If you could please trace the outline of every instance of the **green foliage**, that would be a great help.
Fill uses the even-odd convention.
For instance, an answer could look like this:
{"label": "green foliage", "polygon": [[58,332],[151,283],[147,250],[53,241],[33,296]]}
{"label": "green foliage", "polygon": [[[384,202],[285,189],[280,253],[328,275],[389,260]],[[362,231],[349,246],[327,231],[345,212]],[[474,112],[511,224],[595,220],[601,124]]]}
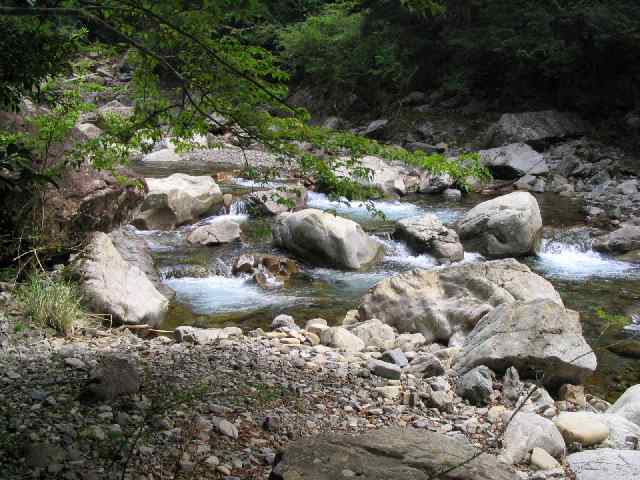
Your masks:
{"label": "green foliage", "polygon": [[628,317],[624,315],[607,313],[603,308],[597,308],[596,311],[596,315],[599,319],[603,321],[605,331],[611,329],[621,330],[631,322]]}
{"label": "green foliage", "polygon": [[62,334],[69,334],[72,330],[74,323],[86,317],[86,313],[81,305],[80,298],[76,292],[77,286],[65,281],[55,279],[43,272],[36,272],[29,277],[26,283],[17,289],[17,298],[26,313],[36,325],[45,328],[52,328]]}
{"label": "green foliage", "polygon": [[390,30],[383,24],[364,33],[366,18],[365,12],[354,10],[356,2],[342,2],[324,7],[319,14],[310,16],[302,22],[288,26],[281,31],[278,38],[284,60],[295,73],[297,78],[304,78],[306,82],[316,85],[328,85],[337,91],[356,91],[362,94],[371,93],[384,89],[392,92],[400,90],[411,77],[411,69],[403,55],[403,51],[397,43],[389,40]]}

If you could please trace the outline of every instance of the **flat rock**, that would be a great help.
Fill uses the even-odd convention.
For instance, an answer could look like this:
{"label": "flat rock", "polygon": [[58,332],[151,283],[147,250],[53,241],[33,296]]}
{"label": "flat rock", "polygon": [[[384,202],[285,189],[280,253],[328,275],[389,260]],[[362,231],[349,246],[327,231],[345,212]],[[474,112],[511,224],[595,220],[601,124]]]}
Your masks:
{"label": "flat rock", "polygon": [[395,236],[405,239],[410,246],[418,253],[427,253],[431,254],[440,260],[445,260],[453,262],[464,260],[464,250],[456,232],[446,227],[432,214],[425,214],[425,215],[403,219],[399,221],[395,232]]}
{"label": "flat rock", "polygon": [[477,450],[466,442],[441,434],[422,429],[406,428],[389,428],[357,436],[322,435],[304,439],[293,444],[286,450],[270,476],[270,480],[333,480],[344,478],[344,471],[352,472],[354,477],[370,480],[426,480],[454,466],[461,466],[439,477],[444,480],[515,480],[519,478],[513,469],[501,463],[493,455],[483,454],[467,463],[463,462],[476,454]]}
{"label": "flat rock", "polygon": [[595,450],[588,450],[572,454],[567,457],[567,462],[571,471],[574,473],[576,480],[628,480],[640,478],[640,451],[605,449],[599,449]]}
{"label": "flat rock", "polygon": [[577,442],[587,447],[599,444],[608,438],[609,434],[609,429],[606,423],[598,420],[597,416],[590,415],[586,412],[561,412],[553,421],[567,443]]}
{"label": "flat rock", "polygon": [[517,143],[478,152],[482,164],[490,169],[495,178],[504,179],[513,179],[528,175],[539,175],[547,173],[549,169],[544,157],[529,146],[523,143]]}
{"label": "flat rock", "polygon": [[235,221],[225,216],[220,216],[205,225],[197,227],[187,235],[186,239],[191,244],[207,246],[210,245],[217,245],[232,242],[240,238],[240,225]]}

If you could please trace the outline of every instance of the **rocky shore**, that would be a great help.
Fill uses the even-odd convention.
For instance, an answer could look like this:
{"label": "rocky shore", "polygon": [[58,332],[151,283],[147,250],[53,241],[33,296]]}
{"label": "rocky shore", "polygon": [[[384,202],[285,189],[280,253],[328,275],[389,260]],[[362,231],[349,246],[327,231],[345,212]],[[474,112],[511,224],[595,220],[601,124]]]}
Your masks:
{"label": "rocky shore", "polygon": [[328,327],[322,319],[310,320],[303,329],[285,314],[274,319],[270,332],[180,327],[172,335],[142,338],[125,327],[114,329],[86,328],[68,340],[30,332],[14,333],[20,315],[9,292],[3,292],[2,344],[0,386],[0,410],[6,421],[1,424],[3,478],[131,479],[198,478],[255,479],[327,478],[425,478],[457,466],[440,478],[489,479],[630,479],[640,473],[640,427],[638,387],[631,388],[613,405],[586,393],[580,385],[564,384],[548,392],[540,382],[522,379],[514,367],[498,372],[483,365],[460,370],[460,349],[428,342],[422,334],[402,334],[376,320],[354,323],[351,313],[342,327]]}

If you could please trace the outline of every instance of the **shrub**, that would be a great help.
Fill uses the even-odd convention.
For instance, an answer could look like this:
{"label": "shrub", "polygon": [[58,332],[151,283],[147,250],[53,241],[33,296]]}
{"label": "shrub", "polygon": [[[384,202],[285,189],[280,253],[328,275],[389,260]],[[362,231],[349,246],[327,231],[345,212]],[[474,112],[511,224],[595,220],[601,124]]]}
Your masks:
{"label": "shrub", "polygon": [[17,291],[17,297],[25,312],[34,323],[42,327],[50,327],[63,334],[71,333],[74,322],[83,319],[86,314],[81,304],[81,297],[76,293],[74,285],[66,281],[54,279],[45,273],[33,273],[28,279],[26,283],[20,286]]}

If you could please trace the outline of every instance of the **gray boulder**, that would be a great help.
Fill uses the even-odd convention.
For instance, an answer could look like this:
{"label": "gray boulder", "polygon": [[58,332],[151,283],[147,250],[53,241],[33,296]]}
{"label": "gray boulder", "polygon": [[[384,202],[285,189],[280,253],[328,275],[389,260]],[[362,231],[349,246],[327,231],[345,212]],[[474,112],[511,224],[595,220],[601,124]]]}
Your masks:
{"label": "gray boulder", "polygon": [[332,327],[321,330],[320,334],[320,339],[322,344],[331,347],[344,351],[353,353],[362,351],[365,347],[365,345],[363,341],[343,327]]}
{"label": "gray boulder", "polygon": [[145,180],[149,188],[149,192],[141,208],[141,212],[133,222],[138,228],[147,229],[170,229],[196,220],[215,206],[223,203],[223,195],[219,187],[210,176],[190,176],[179,172],[165,178],[149,178]]}
{"label": "gray boulder", "polygon": [[563,305],[559,295],[548,281],[534,273],[526,266],[511,258],[483,263],[461,264],[437,270],[413,270],[381,281],[364,296],[359,309],[359,318],[363,320],[376,318],[394,327],[401,333],[421,333],[428,344],[434,341],[448,342],[454,333],[467,334],[483,316],[502,303],[540,299],[548,299]]}
{"label": "gray boulder", "polygon": [[240,225],[233,220],[225,216],[221,216],[204,225],[197,227],[187,235],[186,239],[190,244],[207,246],[210,245],[217,245],[232,242],[240,238]]}
{"label": "gray boulder", "polygon": [[496,457],[489,454],[478,454],[477,450],[465,441],[427,430],[410,428],[389,428],[357,436],[344,436],[329,434],[310,437],[296,442],[287,449],[271,474],[270,480],[302,479],[309,480],[335,480],[348,476],[370,480],[402,479],[407,480],[428,480],[438,473],[441,480],[515,480],[519,478],[512,468],[499,462]]}
{"label": "gray boulder", "polygon": [[306,209],[295,213],[283,213],[277,217],[273,229],[274,242],[276,246],[284,248],[312,263],[324,266],[331,266],[348,270],[357,270],[377,262],[383,257],[383,246],[367,234],[356,222],[314,209]]}
{"label": "gray boulder", "polygon": [[92,371],[90,380],[87,386],[86,392],[94,398],[104,401],[111,401],[122,395],[131,395],[137,393],[141,386],[142,381],[137,362],[133,357],[125,354],[106,354],[102,356],[96,368]]}
{"label": "gray boulder", "polygon": [[374,359],[370,359],[367,364],[370,371],[375,375],[385,378],[395,380],[399,380],[401,376],[401,367],[395,364],[379,360]]}
{"label": "gray boulder", "polygon": [[416,358],[412,360],[407,369],[408,373],[427,378],[435,377],[443,375],[445,373],[445,369],[440,360],[433,354],[422,352]]}
{"label": "gray boulder", "polygon": [[372,319],[367,321],[354,324],[347,327],[349,331],[362,340],[366,347],[377,347],[383,349],[387,349],[394,346],[396,335],[393,328],[377,319]]}
{"label": "gray boulder", "polygon": [[512,144],[487,150],[483,150],[479,152],[480,160],[483,165],[489,168],[495,178],[504,179],[513,179],[528,175],[540,175],[548,172],[549,168],[544,157],[529,146],[523,143]]}
{"label": "gray boulder", "polygon": [[[507,462],[513,464],[524,462],[531,451],[535,448],[541,448],[557,459],[562,459],[566,453],[566,445],[562,436],[552,421],[536,414],[519,412],[511,420],[506,429],[503,438],[503,452],[501,456]],[[505,422],[511,417],[511,413],[508,413]]]}
{"label": "gray boulder", "polygon": [[464,374],[459,380],[457,385],[456,392],[459,396],[469,401],[473,404],[480,406],[484,406],[490,403],[493,390],[493,372],[485,366],[479,366]]}
{"label": "gray boulder", "polygon": [[305,188],[301,186],[288,187],[284,190],[271,190],[255,192],[248,196],[247,200],[250,206],[263,215],[270,215],[274,216],[289,211],[297,211],[306,207],[308,193]]}
{"label": "gray boulder", "polygon": [[536,253],[542,230],[542,220],[537,200],[529,192],[514,192],[479,204],[465,214],[459,223],[457,230],[465,249],[472,251],[476,251],[489,258],[495,258],[524,256]]}
{"label": "gray boulder", "polygon": [[558,386],[564,383],[580,384],[595,371],[597,363],[595,354],[582,335],[582,329],[578,313],[564,308],[561,304],[547,299],[540,299],[526,302],[506,303],[489,312],[476,326],[468,336],[453,368],[462,373],[480,365],[485,365],[496,371],[503,372],[513,365],[523,377],[533,378],[541,374],[544,385]]}
{"label": "gray boulder", "polygon": [[159,325],[165,316],[168,308],[168,301],[140,269],[124,260],[108,235],[100,232],[96,232],[89,236],[89,242],[83,253],[73,262],[72,267],[75,273],[80,279],[84,298],[90,305],[94,312],[102,314],[110,314],[114,323]]}
{"label": "gray boulder", "polygon": [[635,424],[640,426],[640,384],[628,388],[625,392],[606,412],[610,414],[615,414],[622,417]]}
{"label": "gray boulder", "polygon": [[630,225],[626,225],[621,228],[605,235],[596,238],[593,242],[593,248],[599,251],[620,254],[629,252],[635,250],[640,250],[640,226]]}
{"label": "gray boulder", "polygon": [[597,449],[595,450],[587,450],[569,455],[566,459],[570,469],[574,473],[576,480],[628,480],[640,478],[640,451],[605,449]]}
{"label": "gray boulder", "polygon": [[464,251],[456,232],[446,227],[432,214],[426,214],[421,216],[399,220],[395,233],[396,236],[402,238],[418,253],[427,253],[431,254],[441,261],[442,259],[453,262],[464,260]]}
{"label": "gray boulder", "polygon": [[518,142],[525,143],[535,146],[545,146],[552,141],[581,134],[588,130],[586,125],[576,114],[564,113],[553,110],[503,114],[497,123],[492,126],[489,131],[489,144],[493,146],[499,146]]}

